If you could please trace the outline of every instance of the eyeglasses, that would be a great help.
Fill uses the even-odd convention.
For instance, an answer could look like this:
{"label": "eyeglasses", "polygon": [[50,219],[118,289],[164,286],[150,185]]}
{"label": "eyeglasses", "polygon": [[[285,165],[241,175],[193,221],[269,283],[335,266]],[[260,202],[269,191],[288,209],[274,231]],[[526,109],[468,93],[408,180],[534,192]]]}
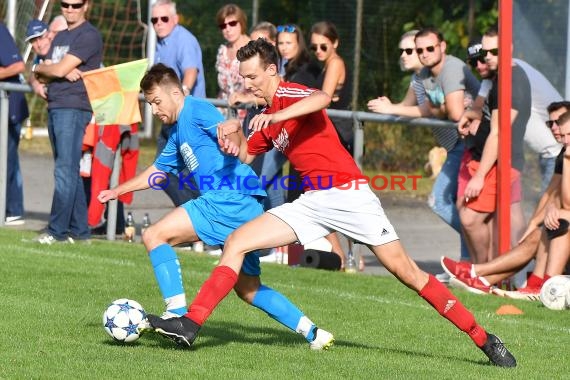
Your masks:
{"label": "eyeglasses", "polygon": [[548,120],[545,122],[547,126],[547,127],[551,129],[555,123],[558,125],[558,121],[560,120],[556,119],[558,120]]}
{"label": "eyeglasses", "polygon": [[399,51],[399,55],[401,56],[405,51],[406,55],[412,55],[414,50],[413,48],[408,48],[404,49],[400,48]]}
{"label": "eyeglasses", "polygon": [[473,67],[476,67],[478,62],[483,63],[485,63],[485,57],[480,55],[481,56],[475,57],[473,57],[468,59],[468,63]]}
{"label": "eyeglasses", "polygon": [[480,51],[483,57],[486,57],[488,53],[490,53],[494,56],[498,56],[498,52],[499,52],[498,48],[493,48],[495,49],[488,49],[490,50],[482,49]]}
{"label": "eyeglasses", "polygon": [[311,44],[310,49],[314,52],[315,52],[320,49],[321,51],[326,52],[327,52],[328,48],[327,44],[321,43],[323,44]]}
{"label": "eyeglasses", "polygon": [[73,9],[79,9],[83,7],[85,3],[84,2],[80,3],[71,3],[63,2],[63,0],[60,4],[61,9],[69,9],[70,7]]}
{"label": "eyeglasses", "polygon": [[422,54],[424,50],[425,49],[427,52],[432,53],[434,52],[436,47],[440,45],[438,44],[431,46],[424,47],[426,48],[416,48],[416,51],[418,55]]}
{"label": "eyeglasses", "polygon": [[169,21],[169,16],[163,16],[159,17],[151,17],[151,21],[153,25],[158,23],[159,20],[159,18],[162,23],[168,23]]}
{"label": "eyeglasses", "polygon": [[291,33],[295,32],[296,28],[294,25],[280,25],[276,28],[278,33],[285,32]]}
{"label": "eyeglasses", "polygon": [[235,27],[238,23],[237,19],[226,23],[222,23],[218,25],[219,29],[222,30],[226,29],[228,26]]}

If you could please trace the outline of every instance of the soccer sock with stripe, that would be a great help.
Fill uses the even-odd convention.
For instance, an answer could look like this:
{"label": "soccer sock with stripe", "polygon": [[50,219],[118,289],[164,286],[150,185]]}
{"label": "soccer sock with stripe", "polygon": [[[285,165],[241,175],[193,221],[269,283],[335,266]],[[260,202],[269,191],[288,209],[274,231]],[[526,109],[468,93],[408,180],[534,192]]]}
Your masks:
{"label": "soccer sock with stripe", "polygon": [[183,315],[187,310],[186,298],[183,287],[181,269],[180,263],[176,253],[170,245],[166,244],[162,244],[150,251],[149,255],[158,285],[166,305],[166,310],[179,315]]}
{"label": "soccer sock with stripe", "polygon": [[429,275],[428,283],[422,288],[418,294],[437,310],[443,317],[447,319],[462,331],[468,334],[477,346],[481,347],[485,344],[487,337],[485,330],[476,322],[474,317],[451,292],[432,275]]}
{"label": "soccer sock with stripe", "polygon": [[237,282],[238,274],[227,266],[217,266],[212,272],[210,276],[204,283],[198,292],[194,300],[188,309],[188,312],[183,316],[190,319],[199,325],[202,326],[206,320],[218,304],[233,288]]}
{"label": "soccer sock with stripe", "polygon": [[315,325],[288,299],[280,293],[262,284],[258,289],[252,303],[252,305],[267,313],[272,318],[292,330],[304,336],[311,343],[314,339],[314,329]]}

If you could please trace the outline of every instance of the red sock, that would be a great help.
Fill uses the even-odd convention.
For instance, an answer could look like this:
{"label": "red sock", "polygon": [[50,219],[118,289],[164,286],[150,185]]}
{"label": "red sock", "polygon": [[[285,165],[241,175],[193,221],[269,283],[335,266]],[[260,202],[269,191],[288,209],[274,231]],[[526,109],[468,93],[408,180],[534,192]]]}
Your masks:
{"label": "red sock", "polygon": [[531,273],[527,280],[527,287],[530,288],[540,288],[542,285],[544,281],[543,279],[537,276],[533,273]]}
{"label": "red sock", "polygon": [[229,266],[217,266],[212,272],[209,278],[204,282],[197,295],[184,316],[190,319],[201,326],[213,311],[218,304],[233,288],[237,282],[238,276]]}
{"label": "red sock", "polygon": [[463,332],[467,333],[478,347],[482,347],[487,339],[487,335],[484,329],[476,322],[474,317],[450,291],[432,275],[429,275],[429,281],[418,294],[436,309],[443,317],[447,319]]}
{"label": "red sock", "polygon": [[546,274],[545,274],[543,278],[543,281],[541,285],[541,287],[543,283],[544,285],[544,281],[545,282],[552,277],[550,276]]}

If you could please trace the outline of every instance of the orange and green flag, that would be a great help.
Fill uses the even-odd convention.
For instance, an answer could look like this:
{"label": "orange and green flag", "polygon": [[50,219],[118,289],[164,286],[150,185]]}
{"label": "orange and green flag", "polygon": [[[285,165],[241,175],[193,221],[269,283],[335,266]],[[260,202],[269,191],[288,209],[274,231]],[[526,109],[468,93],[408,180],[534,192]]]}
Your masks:
{"label": "orange and green flag", "polygon": [[94,114],[96,123],[100,125],[109,125],[113,124],[126,125],[142,121],[141,117],[138,98],[140,90],[139,84],[148,67],[148,59],[134,61],[89,71],[83,73],[83,79]]}

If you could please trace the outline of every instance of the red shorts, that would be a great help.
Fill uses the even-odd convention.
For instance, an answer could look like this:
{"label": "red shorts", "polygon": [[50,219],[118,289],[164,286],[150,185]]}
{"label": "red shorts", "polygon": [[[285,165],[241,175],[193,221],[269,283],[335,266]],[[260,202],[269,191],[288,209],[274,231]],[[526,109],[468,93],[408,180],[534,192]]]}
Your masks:
{"label": "red shorts", "polygon": [[[491,213],[495,211],[497,206],[497,167],[495,164],[485,177],[484,184],[482,189],[478,197],[471,199],[466,203],[466,207],[481,212]],[[458,199],[464,199],[464,194],[467,184],[479,167],[481,162],[470,160],[470,153],[468,159],[464,154],[460,167],[458,179]],[[522,188],[520,172],[515,169],[511,168],[510,176],[511,186],[511,203],[521,202],[522,198]]]}

